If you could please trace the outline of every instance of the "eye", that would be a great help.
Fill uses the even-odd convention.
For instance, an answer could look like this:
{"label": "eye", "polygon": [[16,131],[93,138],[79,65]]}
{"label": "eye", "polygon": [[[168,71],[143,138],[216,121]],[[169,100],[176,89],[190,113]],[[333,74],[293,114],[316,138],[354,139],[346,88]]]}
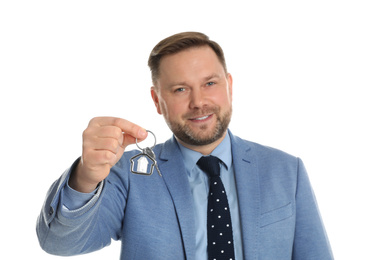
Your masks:
{"label": "eye", "polygon": [[185,90],[185,88],[181,87],[176,89],[175,90],[176,94],[178,92],[184,92]]}
{"label": "eye", "polygon": [[215,84],[215,82],[209,82],[205,85],[210,86],[211,86]]}

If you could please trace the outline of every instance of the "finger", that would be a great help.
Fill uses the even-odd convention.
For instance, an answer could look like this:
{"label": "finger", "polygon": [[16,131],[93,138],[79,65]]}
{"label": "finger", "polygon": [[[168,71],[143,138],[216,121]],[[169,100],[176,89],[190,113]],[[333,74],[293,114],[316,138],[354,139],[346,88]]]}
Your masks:
{"label": "finger", "polygon": [[122,138],[123,133],[122,131],[119,127],[115,126],[100,126],[102,127],[97,127],[95,131],[95,136],[99,138],[113,138],[117,140],[123,139]]}
{"label": "finger", "polygon": [[98,126],[114,126],[119,127],[122,131],[122,132],[126,134],[142,140],[146,138],[147,134],[146,130],[143,128],[127,120],[121,118],[109,117],[99,117],[101,118],[96,118],[91,121],[92,124],[96,124]]}
{"label": "finger", "polygon": [[[92,133],[93,129],[94,129],[94,135],[89,139],[87,137],[87,142],[88,144],[90,139],[90,143],[92,146],[96,146],[95,143],[97,142],[97,148],[100,149],[105,149],[105,146],[101,144],[99,146],[98,139],[106,138],[110,138],[115,139],[117,143],[120,147],[124,149],[124,136],[121,128],[114,126],[108,125],[110,126],[91,127],[90,129]],[[114,146],[114,144],[112,143],[108,145],[110,146]],[[102,141],[100,142],[105,142],[103,141]],[[113,141],[112,141],[110,142],[115,142]]]}
{"label": "finger", "polygon": [[96,168],[101,167],[105,165],[108,165],[113,166],[118,160],[118,158],[116,154],[108,150],[91,150],[85,152],[82,157],[83,165],[85,165],[85,167],[87,167],[92,170],[96,170]]}
{"label": "finger", "polygon": [[88,146],[91,146],[93,150],[106,150],[111,152],[115,154],[118,153],[119,149],[122,147],[122,143],[120,143],[118,139],[112,138],[96,138],[94,142],[95,143],[88,143]]}
{"label": "finger", "polygon": [[[128,145],[135,144],[136,142],[136,138],[133,137],[133,136],[126,134],[121,135],[123,136],[122,147],[124,147],[124,148],[128,146]],[[142,139],[137,139],[138,143],[140,140],[144,140]]]}
{"label": "finger", "polygon": [[[116,126],[101,126],[103,127],[98,127],[96,134],[96,138],[112,138],[116,140],[123,149],[129,145],[131,144],[135,144],[137,139],[137,142],[142,142],[145,138],[136,138],[129,134],[122,132],[122,129]],[[104,150],[104,147],[100,148]]]}
{"label": "finger", "polygon": [[106,164],[111,166],[111,167],[115,165],[117,163],[118,159],[117,154],[107,150],[98,150],[94,151],[94,156],[97,161],[97,162],[101,162],[101,165],[105,165]]}

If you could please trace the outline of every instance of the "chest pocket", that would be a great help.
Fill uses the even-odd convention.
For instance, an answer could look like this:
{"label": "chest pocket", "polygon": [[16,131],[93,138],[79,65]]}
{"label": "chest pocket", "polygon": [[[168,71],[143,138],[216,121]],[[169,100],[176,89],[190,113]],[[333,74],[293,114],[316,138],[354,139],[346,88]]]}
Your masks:
{"label": "chest pocket", "polygon": [[262,214],[261,216],[260,223],[260,227],[264,227],[281,221],[291,217],[294,213],[294,207],[292,203],[289,203],[281,207]]}

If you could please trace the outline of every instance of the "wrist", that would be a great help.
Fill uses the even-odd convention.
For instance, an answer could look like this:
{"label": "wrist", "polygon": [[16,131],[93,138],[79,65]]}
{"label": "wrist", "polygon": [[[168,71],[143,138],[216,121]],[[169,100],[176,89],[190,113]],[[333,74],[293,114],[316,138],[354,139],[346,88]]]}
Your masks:
{"label": "wrist", "polygon": [[99,185],[100,181],[96,181],[86,177],[89,176],[89,173],[87,174],[83,166],[81,161],[80,161],[74,171],[72,172],[68,182],[68,185],[73,189],[79,192],[84,193],[90,193],[94,191],[97,187]]}

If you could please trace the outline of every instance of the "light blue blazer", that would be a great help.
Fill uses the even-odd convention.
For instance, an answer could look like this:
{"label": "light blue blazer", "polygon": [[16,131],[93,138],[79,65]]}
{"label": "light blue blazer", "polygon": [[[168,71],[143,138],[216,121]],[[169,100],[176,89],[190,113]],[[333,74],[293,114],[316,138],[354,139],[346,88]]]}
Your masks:
{"label": "light blue blazer", "polygon": [[[198,259],[195,254],[196,246],[193,204],[191,192],[181,153],[173,137],[165,143],[157,145],[154,149],[162,177],[155,172],[150,176],[137,175],[130,172],[130,160],[138,151],[126,152],[121,159],[112,169],[108,177],[103,181],[102,190],[82,208],[67,214],[61,212],[61,200],[64,186],[77,162],[69,169],[51,186],[37,223],[37,234],[42,248],[49,253],[60,255],[71,255],[92,252],[110,244],[111,239],[122,240],[121,259],[141,260],[154,259],[170,260],[187,259]],[[328,260],[333,258],[327,237],[307,174],[301,160],[278,150],[240,139],[229,132],[231,138],[234,170],[237,188],[242,232],[244,259],[277,260]]]}

